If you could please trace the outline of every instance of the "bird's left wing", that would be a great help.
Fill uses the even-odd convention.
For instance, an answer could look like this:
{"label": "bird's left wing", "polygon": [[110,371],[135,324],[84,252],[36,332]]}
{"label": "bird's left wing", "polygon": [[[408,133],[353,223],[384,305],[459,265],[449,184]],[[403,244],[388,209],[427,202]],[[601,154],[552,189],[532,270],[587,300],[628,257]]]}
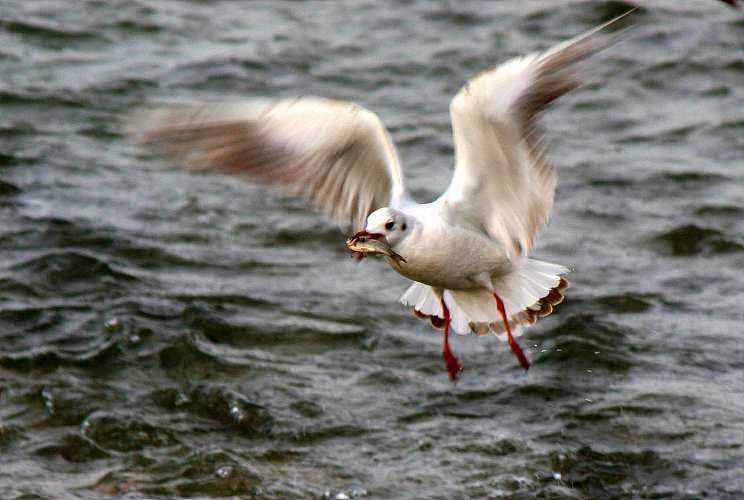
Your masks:
{"label": "bird's left wing", "polygon": [[395,148],[379,117],[370,111],[352,103],[319,98],[306,97],[273,101],[244,101],[232,103],[176,104],[144,111],[131,120],[129,132],[147,142],[163,143],[182,163],[195,170],[215,169],[245,174],[261,182],[280,186],[290,193],[307,197],[314,205],[330,214],[341,224],[362,228],[369,213],[378,208],[397,205],[406,197],[401,168]]}
{"label": "bird's left wing", "polygon": [[620,21],[628,12],[586,33],[543,52],[515,58],[468,81],[450,103],[456,160],[455,171],[450,186],[440,199],[444,214],[451,222],[477,228],[504,245],[510,259],[531,251],[538,231],[548,218],[553,204],[556,176],[547,158],[546,151],[536,127],[536,119],[552,101],[578,86],[580,82],[574,63],[607,46],[609,41],[598,42],[591,36]]}

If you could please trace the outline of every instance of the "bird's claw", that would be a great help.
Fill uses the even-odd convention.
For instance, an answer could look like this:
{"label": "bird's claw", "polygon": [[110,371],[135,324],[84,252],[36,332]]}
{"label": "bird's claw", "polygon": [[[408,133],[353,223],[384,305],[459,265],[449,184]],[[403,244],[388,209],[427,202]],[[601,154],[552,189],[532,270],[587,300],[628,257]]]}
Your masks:
{"label": "bird's claw", "polygon": [[446,351],[444,355],[446,366],[450,380],[454,382],[457,380],[459,373],[463,371],[464,365],[460,362],[458,358],[451,353],[452,352]]}

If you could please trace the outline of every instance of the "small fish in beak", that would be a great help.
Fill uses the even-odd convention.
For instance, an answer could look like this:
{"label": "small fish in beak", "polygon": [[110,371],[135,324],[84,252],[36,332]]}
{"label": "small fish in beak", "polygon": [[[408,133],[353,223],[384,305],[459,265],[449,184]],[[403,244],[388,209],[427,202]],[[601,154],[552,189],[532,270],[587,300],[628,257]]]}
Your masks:
{"label": "small fish in beak", "polygon": [[404,258],[392,250],[384,235],[380,233],[370,233],[366,230],[362,230],[347,240],[346,245],[347,249],[356,254],[360,260],[369,254],[381,254],[386,256],[393,260],[397,265],[406,262]]}

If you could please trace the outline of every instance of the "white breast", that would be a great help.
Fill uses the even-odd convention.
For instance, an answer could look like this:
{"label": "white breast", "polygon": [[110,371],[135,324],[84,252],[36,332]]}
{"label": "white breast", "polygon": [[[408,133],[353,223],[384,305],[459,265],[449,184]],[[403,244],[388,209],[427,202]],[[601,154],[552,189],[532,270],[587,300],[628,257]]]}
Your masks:
{"label": "white breast", "polygon": [[492,274],[504,273],[511,269],[511,265],[502,246],[485,235],[474,230],[449,224],[438,216],[427,215],[420,226],[394,249],[407,260],[399,265],[388,258],[389,263],[397,272],[411,279],[431,286],[455,290],[465,290],[479,287],[478,283],[474,281],[474,277],[485,272]]}

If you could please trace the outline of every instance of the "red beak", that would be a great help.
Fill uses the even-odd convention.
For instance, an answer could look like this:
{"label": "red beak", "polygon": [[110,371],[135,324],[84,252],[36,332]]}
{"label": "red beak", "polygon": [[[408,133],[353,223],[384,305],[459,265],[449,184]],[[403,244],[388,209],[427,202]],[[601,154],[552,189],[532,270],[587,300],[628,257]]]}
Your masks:
{"label": "red beak", "polygon": [[371,233],[364,229],[354,234],[350,239],[350,241],[355,241],[362,237],[366,237],[370,239],[374,239],[379,240],[385,237],[385,235],[381,233]]}

